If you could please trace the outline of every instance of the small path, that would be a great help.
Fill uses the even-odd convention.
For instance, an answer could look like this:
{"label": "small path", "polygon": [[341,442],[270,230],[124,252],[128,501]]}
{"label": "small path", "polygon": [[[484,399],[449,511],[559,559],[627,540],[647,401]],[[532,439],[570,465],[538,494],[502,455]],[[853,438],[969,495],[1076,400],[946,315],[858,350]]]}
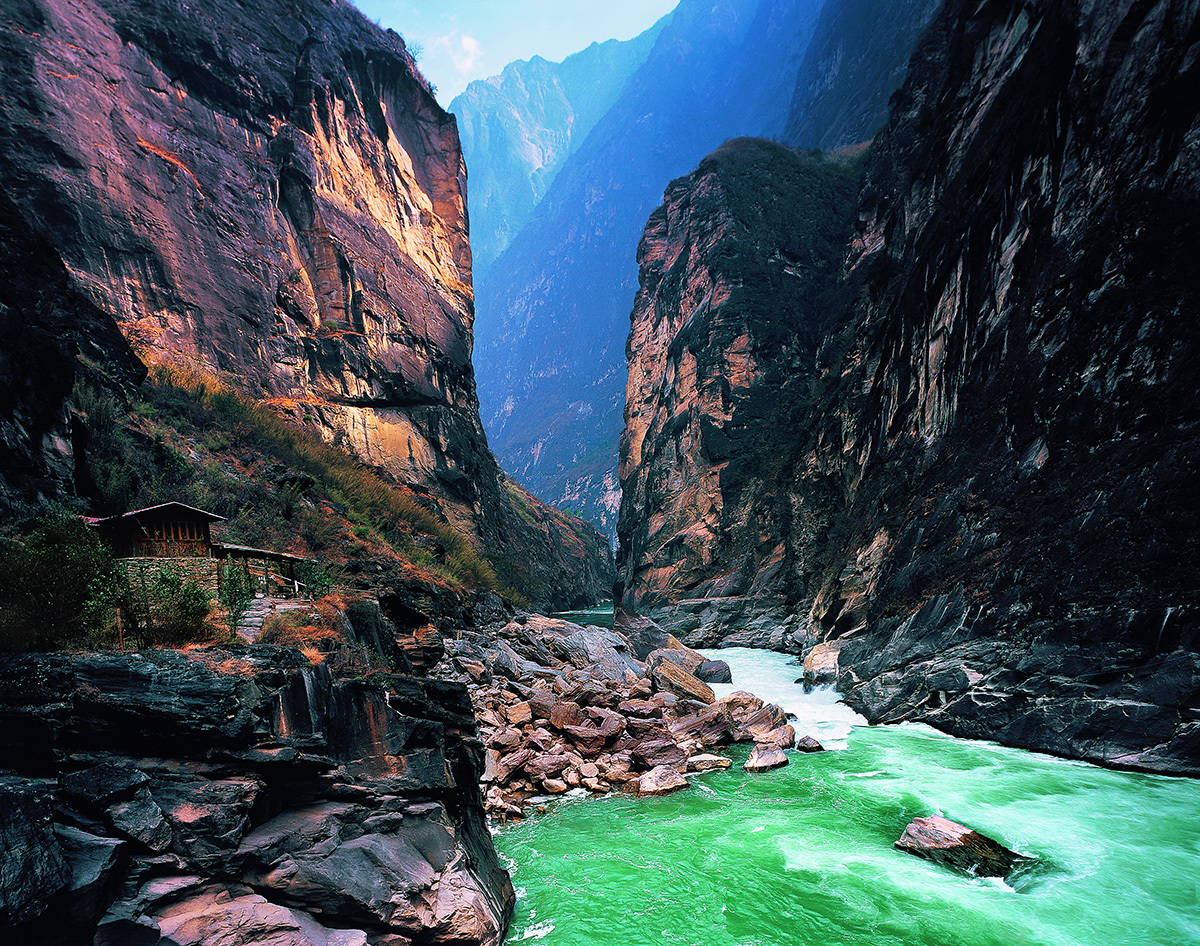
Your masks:
{"label": "small path", "polygon": [[247,643],[254,643],[260,638],[265,620],[273,613],[289,610],[308,610],[312,604],[304,599],[267,597],[260,595],[254,598],[239,622],[236,631],[240,638]]}

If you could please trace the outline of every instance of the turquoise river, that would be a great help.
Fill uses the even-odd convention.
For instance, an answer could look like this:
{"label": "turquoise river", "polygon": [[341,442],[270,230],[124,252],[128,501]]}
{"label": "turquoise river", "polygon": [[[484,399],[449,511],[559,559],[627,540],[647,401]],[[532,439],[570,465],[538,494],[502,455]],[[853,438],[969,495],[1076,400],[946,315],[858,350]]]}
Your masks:
{"label": "turquoise river", "polygon": [[[713,653],[731,663],[734,684],[717,690],[747,689],[795,714],[797,733],[810,733],[836,751],[790,755],[787,768],[751,776],[741,770],[747,747],[732,747],[733,769],[693,777],[691,787],[672,796],[640,800],[627,795],[558,798],[539,816],[497,829],[496,842],[519,894],[508,944],[528,942],[549,946],[801,946],[960,946],[1031,946],[1035,944],[1181,946],[1200,945],[1200,781],[1113,771],[988,743],[951,738],[923,725],[868,727],[826,689],[807,694],[793,683],[800,671],[793,657],[734,648]],[[1032,867],[1004,882],[963,876],[892,848],[910,818],[936,813],[960,821],[1037,860]]]}

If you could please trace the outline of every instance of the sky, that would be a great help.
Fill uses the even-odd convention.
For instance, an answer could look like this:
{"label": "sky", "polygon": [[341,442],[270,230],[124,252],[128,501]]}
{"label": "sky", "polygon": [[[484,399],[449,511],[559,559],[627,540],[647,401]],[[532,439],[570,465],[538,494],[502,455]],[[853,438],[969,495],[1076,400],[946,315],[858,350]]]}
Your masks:
{"label": "sky", "polygon": [[675,6],[679,0],[352,0],[367,17],[399,33],[417,56],[420,71],[437,87],[437,98],[444,107],[473,80],[499,74],[507,63],[537,55],[556,62],[598,40],[629,39],[644,31]]}

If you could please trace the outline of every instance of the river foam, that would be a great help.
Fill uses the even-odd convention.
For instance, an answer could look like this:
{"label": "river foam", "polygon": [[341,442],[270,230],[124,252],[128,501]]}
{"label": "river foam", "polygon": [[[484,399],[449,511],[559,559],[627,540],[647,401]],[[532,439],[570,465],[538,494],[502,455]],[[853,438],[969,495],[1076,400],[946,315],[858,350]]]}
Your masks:
{"label": "river foam", "polygon": [[[752,776],[740,769],[748,748],[731,747],[734,769],[693,777],[693,789],[651,800],[617,795],[554,806],[549,814],[498,830],[496,843],[515,865],[514,878],[522,890],[509,943],[533,940],[548,946],[638,946],[671,942],[691,946],[798,946],[812,944],[879,946],[1198,946],[1200,939],[1200,782],[1120,772],[977,741],[955,739],[922,725],[869,727],[827,690],[804,694],[794,657],[739,649],[712,653],[731,664],[735,687],[778,702],[797,717],[793,725],[831,745],[844,744],[842,752],[790,753],[788,767]],[[966,877],[892,848],[910,818],[937,813],[972,826],[1036,860],[1006,882]]]}

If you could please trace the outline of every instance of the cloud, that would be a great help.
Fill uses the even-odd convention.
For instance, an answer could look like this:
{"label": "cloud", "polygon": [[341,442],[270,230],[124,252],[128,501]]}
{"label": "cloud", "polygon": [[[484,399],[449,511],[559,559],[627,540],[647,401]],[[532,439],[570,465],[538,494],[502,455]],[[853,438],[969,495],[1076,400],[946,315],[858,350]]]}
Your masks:
{"label": "cloud", "polygon": [[470,72],[480,60],[482,53],[482,44],[473,36],[458,30],[454,30],[449,33],[434,38],[430,44],[432,49],[445,54],[460,73],[466,74]]}

